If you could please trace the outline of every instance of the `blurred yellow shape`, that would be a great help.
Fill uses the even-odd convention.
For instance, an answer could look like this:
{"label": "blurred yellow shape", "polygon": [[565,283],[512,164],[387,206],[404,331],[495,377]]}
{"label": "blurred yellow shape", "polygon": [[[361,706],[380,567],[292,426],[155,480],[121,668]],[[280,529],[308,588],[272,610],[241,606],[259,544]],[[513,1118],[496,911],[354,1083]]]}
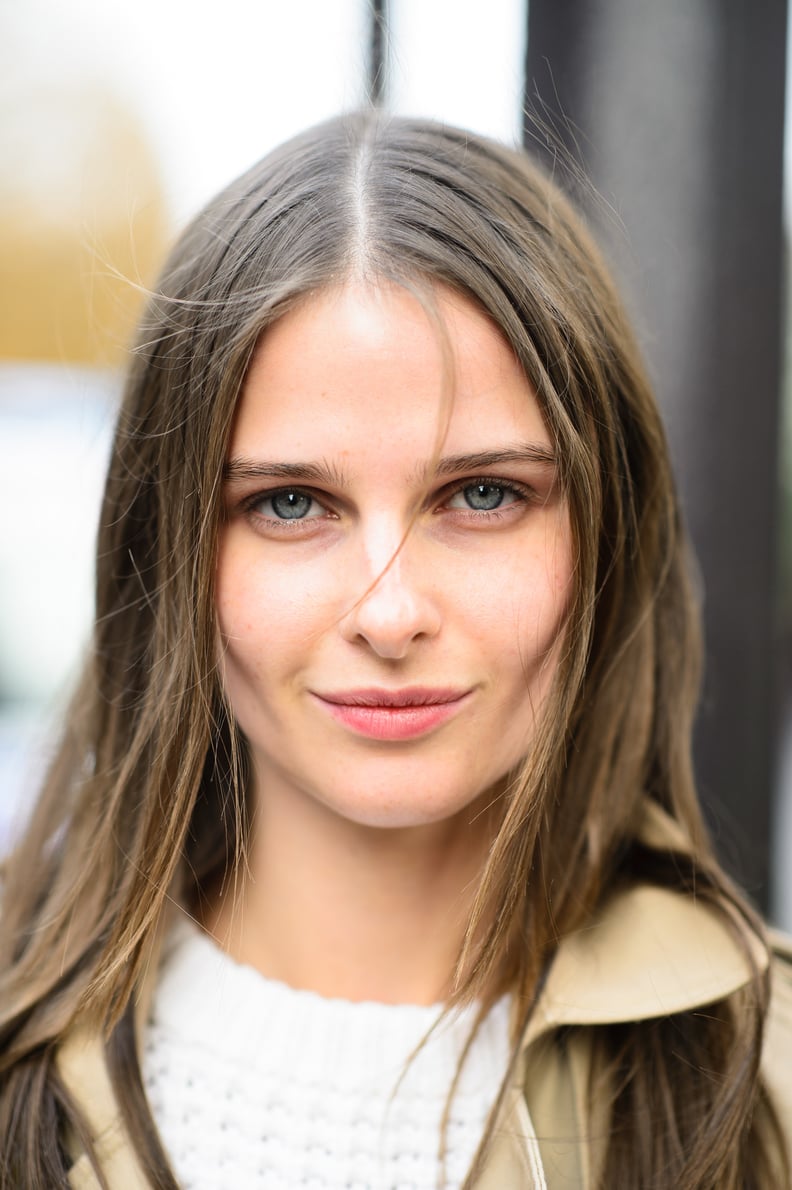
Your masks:
{"label": "blurred yellow shape", "polygon": [[126,349],[147,287],[151,285],[163,255],[167,232],[167,218],[156,159],[136,119],[104,84],[67,84],[44,89],[35,86],[5,94],[0,109],[0,158],[4,163],[0,185],[0,359],[83,363],[103,367],[117,365]]}

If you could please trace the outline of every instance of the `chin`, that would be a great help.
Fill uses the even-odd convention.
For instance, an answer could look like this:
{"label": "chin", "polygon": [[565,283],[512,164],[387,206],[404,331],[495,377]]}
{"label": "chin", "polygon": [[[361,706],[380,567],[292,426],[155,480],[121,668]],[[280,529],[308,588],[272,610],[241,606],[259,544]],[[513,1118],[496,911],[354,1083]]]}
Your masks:
{"label": "chin", "polygon": [[435,790],[430,798],[408,797],[403,787],[391,795],[384,792],[374,798],[369,791],[358,798],[322,799],[324,806],[340,818],[362,827],[385,830],[418,830],[422,828],[467,824],[473,821],[491,799],[491,785],[482,792],[463,793],[455,789],[444,796]]}

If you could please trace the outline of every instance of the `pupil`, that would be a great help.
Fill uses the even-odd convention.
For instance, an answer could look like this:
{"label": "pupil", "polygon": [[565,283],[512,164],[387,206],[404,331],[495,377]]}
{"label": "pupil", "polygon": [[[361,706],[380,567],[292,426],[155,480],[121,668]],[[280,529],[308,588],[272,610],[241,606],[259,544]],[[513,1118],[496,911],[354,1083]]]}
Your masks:
{"label": "pupil", "polygon": [[303,493],[291,491],[279,492],[271,497],[273,509],[278,517],[285,519],[300,519],[308,513],[311,503],[311,498]]}
{"label": "pupil", "polygon": [[499,507],[503,499],[503,488],[495,485],[483,484],[475,484],[465,489],[465,497],[468,504],[472,509],[483,511],[490,511]]}

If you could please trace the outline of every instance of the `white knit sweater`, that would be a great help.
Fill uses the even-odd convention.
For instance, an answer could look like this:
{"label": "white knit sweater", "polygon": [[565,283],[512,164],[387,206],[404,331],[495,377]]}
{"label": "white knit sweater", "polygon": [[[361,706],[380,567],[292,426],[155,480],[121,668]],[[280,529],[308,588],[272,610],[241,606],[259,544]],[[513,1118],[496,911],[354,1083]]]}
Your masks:
{"label": "white knit sweater", "polygon": [[[144,1043],[143,1077],[152,1110],[177,1177],[186,1190],[437,1190],[440,1122],[452,1076],[472,1018],[466,1013],[442,1025],[409,1067],[397,1089],[406,1060],[439,1016],[439,1008],[329,1000],[270,980],[232,960],[187,920],[180,922],[168,939]],[[464,1065],[461,1084],[454,1098],[447,1138],[446,1187],[459,1187],[467,1172],[508,1061],[508,1002],[502,999],[489,1014]]]}

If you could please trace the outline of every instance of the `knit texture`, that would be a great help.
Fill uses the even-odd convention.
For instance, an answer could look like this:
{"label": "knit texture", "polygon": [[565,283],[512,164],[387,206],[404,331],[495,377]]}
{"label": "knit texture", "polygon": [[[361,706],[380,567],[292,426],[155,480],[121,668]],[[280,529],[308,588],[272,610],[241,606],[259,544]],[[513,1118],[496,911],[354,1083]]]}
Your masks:
{"label": "knit texture", "polygon": [[[183,919],[168,938],[144,1041],[143,1078],[153,1113],[176,1176],[185,1190],[434,1190],[438,1186],[440,1125],[448,1090],[472,1022],[469,1011],[444,1022],[409,1067],[397,1089],[407,1059],[440,1015],[439,1007],[399,1006],[331,1000],[266,979],[253,969],[234,962],[195,926]],[[464,1065],[447,1132],[446,1187],[459,1187],[470,1165],[508,1062],[508,1002],[502,999],[490,1012]]]}

